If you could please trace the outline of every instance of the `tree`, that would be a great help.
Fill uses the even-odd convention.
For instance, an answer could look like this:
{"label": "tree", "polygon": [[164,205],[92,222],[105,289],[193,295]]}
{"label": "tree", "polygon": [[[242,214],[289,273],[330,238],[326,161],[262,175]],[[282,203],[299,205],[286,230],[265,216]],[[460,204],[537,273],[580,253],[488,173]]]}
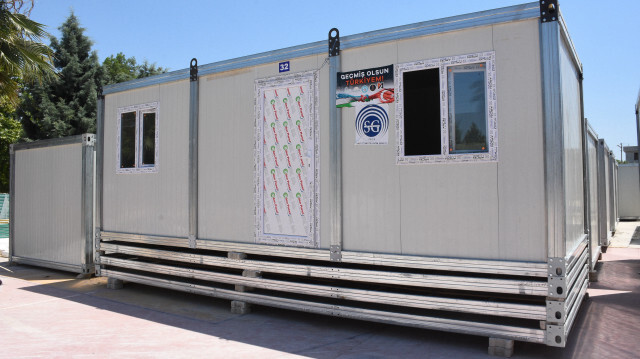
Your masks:
{"label": "tree", "polygon": [[9,149],[10,145],[18,141],[22,134],[21,123],[14,119],[15,105],[5,96],[0,96],[0,193],[5,193],[9,192],[9,172],[10,162]]}
{"label": "tree", "polygon": [[104,74],[104,85],[118,83],[128,81],[137,78],[137,66],[135,57],[128,58],[121,52],[114,56],[112,55],[104,59],[102,66]]}
{"label": "tree", "polygon": [[54,71],[51,63],[52,50],[41,42],[41,39],[49,35],[44,30],[44,25],[29,19],[27,15],[19,13],[25,1],[16,1],[0,0],[0,96],[14,104],[18,103],[19,97],[18,93],[20,80],[27,82],[38,81],[53,75]]}
{"label": "tree", "polygon": [[168,68],[158,67],[157,68],[155,63],[150,63],[145,59],[142,64],[138,66],[138,74],[137,78],[142,78],[168,72]]}
{"label": "tree", "polygon": [[135,57],[128,58],[121,52],[114,56],[112,55],[104,60],[102,65],[104,74],[104,85],[113,84],[150,76],[167,72],[167,68],[157,67],[155,63],[149,63],[146,59],[142,64],[138,65]]}
{"label": "tree", "polygon": [[63,35],[59,41],[55,38],[51,37],[51,47],[54,51],[54,65],[59,75],[55,78],[46,80],[41,84],[27,85],[23,94],[23,101],[18,111],[27,139],[33,140],[69,136],[95,131],[97,108],[97,89],[102,82],[102,70],[95,51],[91,51],[92,41],[84,35],[84,28],[81,27],[77,18],[72,12],[59,29]]}

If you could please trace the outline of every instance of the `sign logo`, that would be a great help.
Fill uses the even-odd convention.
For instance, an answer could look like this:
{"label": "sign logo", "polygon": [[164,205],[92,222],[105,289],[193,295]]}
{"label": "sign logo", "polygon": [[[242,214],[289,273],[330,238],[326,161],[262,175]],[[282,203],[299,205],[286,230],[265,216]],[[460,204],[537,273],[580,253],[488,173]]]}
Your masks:
{"label": "sign logo", "polygon": [[384,144],[388,143],[388,138],[389,116],[385,105],[375,105],[371,104],[360,108],[356,116],[355,126],[356,128],[356,144]]}

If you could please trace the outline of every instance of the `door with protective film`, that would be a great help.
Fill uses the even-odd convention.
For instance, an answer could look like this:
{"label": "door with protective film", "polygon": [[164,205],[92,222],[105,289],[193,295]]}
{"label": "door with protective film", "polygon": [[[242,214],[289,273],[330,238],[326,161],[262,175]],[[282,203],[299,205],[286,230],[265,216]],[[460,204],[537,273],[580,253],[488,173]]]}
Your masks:
{"label": "door with protective film", "polygon": [[256,80],[256,126],[255,201],[256,207],[255,230],[256,242],[260,243],[310,247],[318,247],[319,212],[318,193],[319,187],[317,141],[318,134],[316,108],[317,97],[315,73],[309,72]]}

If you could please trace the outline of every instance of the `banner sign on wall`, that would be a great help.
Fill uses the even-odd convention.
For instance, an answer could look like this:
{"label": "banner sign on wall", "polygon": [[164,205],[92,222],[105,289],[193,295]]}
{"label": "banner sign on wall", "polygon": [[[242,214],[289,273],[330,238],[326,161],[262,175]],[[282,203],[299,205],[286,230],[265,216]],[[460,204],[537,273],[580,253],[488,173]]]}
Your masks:
{"label": "banner sign on wall", "polygon": [[388,112],[388,104],[365,104],[359,103],[355,105],[356,110],[355,131],[356,137],[355,144],[388,144],[388,130],[390,122]]}
{"label": "banner sign on wall", "polygon": [[337,72],[336,108],[348,107],[354,107],[358,103],[376,104],[393,103],[395,98],[394,93],[394,81],[393,64],[388,66],[345,72]]}
{"label": "banner sign on wall", "polygon": [[317,183],[316,133],[315,96],[314,77],[297,75],[292,77],[260,80],[256,83],[257,106],[256,121],[256,236],[259,243],[278,244],[315,247],[318,227],[316,221],[318,216]]}

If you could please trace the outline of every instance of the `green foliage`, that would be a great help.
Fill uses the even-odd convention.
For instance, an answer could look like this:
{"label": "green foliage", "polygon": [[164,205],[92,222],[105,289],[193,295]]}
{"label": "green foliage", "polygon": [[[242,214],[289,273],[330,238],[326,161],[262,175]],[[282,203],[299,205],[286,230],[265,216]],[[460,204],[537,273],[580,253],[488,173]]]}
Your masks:
{"label": "green foliage", "polygon": [[97,103],[97,93],[100,86],[132,80],[166,72],[168,70],[146,60],[139,65],[134,57],[127,58],[123,53],[107,57],[100,66],[96,52],[91,50],[92,41],[84,35],[84,31],[75,15],[72,12],[60,28],[61,40],[51,37],[51,47],[54,51],[54,66],[59,76],[47,79],[41,83],[27,84],[22,88],[21,103],[17,111],[24,130],[25,140],[35,140],[62,137],[96,131]]}
{"label": "green foliage", "polygon": [[52,58],[52,50],[40,41],[48,35],[42,24],[29,19],[27,15],[14,12],[22,7],[21,2],[9,1],[1,0],[0,5],[0,96],[14,104],[18,103],[18,93],[20,81],[28,82],[39,81],[54,76],[54,70],[51,64]]}
{"label": "green foliage", "polygon": [[168,68],[158,67],[157,68],[155,63],[150,63],[145,59],[142,64],[138,66],[138,73],[137,78],[142,78],[151,76],[159,74],[166,73],[168,70]]}
{"label": "green foliage", "polygon": [[95,132],[95,127],[97,108],[97,90],[102,81],[103,74],[96,52],[91,50],[92,43],[90,39],[84,35],[84,31],[75,15],[72,13],[59,29],[62,34],[61,40],[51,37],[51,47],[54,51],[54,65],[59,75],[58,77],[46,80],[41,84],[26,86],[23,92],[22,103],[18,110],[26,137],[31,140],[35,140],[76,135],[88,132]]}
{"label": "green foliage", "polygon": [[135,57],[128,58],[121,52],[114,56],[111,55],[104,60],[102,65],[104,73],[104,85],[118,83],[146,77],[167,72],[167,68],[157,67],[155,63],[149,63],[146,59],[142,64],[138,65]]}
{"label": "green foliage", "polygon": [[103,60],[104,82],[105,85],[128,81],[137,78],[137,66],[135,57],[128,58],[121,52],[115,56],[111,55]]}
{"label": "green foliage", "polygon": [[0,97],[0,193],[9,193],[9,171],[10,161],[9,148],[11,144],[15,143],[20,139],[22,132],[21,123],[14,119],[15,111],[15,107],[11,101],[6,97]]}

